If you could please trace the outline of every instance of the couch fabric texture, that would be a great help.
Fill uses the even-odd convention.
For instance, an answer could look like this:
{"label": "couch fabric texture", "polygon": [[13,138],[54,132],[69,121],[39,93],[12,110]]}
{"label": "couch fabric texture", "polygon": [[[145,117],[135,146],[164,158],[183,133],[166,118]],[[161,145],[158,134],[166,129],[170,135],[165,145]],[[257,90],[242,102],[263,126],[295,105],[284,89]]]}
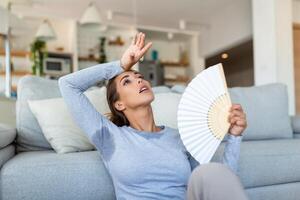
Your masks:
{"label": "couch fabric texture", "polygon": [[[25,76],[20,80],[18,88],[17,115],[17,154],[3,165],[0,172],[0,194],[3,200],[20,199],[37,199],[41,200],[48,199],[103,199],[107,200],[114,199],[114,192],[110,178],[97,151],[90,151],[62,154],[56,154],[45,138],[37,121],[28,106],[27,100],[54,98],[61,97],[56,80],[46,80],[42,78],[30,76]],[[282,84],[270,84],[264,86],[241,88],[231,88],[229,91],[233,102],[241,104],[245,110],[249,122],[241,146],[239,175],[248,195],[251,200],[296,200],[300,195],[300,141],[296,136],[294,128],[298,130],[300,122],[288,116],[287,93],[286,86]],[[156,90],[164,95],[160,98],[168,100],[168,96],[173,99],[173,103],[161,105],[153,105],[154,113],[159,113],[170,121],[168,123],[175,125],[174,111],[177,97],[184,91],[184,87],[177,87],[170,90],[162,87]],[[213,161],[220,161],[224,147],[224,141],[213,157]],[[11,151],[0,149],[0,160]],[[156,109],[164,109],[160,113]]]}

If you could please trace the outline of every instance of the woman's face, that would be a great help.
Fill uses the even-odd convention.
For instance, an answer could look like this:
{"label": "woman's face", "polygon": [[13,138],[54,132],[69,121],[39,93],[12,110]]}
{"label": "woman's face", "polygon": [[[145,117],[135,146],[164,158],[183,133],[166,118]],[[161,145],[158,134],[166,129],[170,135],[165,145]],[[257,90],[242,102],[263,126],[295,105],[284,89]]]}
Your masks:
{"label": "woman's face", "polygon": [[136,107],[148,105],[154,100],[154,95],[152,90],[151,85],[148,81],[144,79],[143,75],[138,72],[133,70],[134,71],[125,71],[118,75],[114,80],[116,85],[117,91],[119,93],[120,99],[114,104],[117,109],[121,111],[122,109],[122,111],[127,108],[135,109]]}

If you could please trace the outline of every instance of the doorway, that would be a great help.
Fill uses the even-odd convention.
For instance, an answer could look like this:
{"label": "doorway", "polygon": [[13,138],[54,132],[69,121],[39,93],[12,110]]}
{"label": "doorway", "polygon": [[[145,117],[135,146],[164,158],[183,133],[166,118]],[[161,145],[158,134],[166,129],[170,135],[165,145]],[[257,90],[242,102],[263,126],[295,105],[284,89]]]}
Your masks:
{"label": "doorway", "polygon": [[295,86],[295,91],[296,109],[296,114],[300,114],[300,24],[294,24],[293,27],[293,34],[294,58],[294,62]]}

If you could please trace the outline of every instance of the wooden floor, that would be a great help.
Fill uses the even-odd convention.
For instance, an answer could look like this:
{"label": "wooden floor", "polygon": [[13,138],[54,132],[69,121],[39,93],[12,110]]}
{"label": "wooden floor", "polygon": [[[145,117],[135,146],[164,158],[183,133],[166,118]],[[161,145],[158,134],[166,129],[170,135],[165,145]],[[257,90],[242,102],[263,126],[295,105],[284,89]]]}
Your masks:
{"label": "wooden floor", "polygon": [[0,97],[0,123],[2,123],[10,125],[13,127],[16,127],[16,111],[15,107],[16,101],[15,99],[9,99],[5,97],[1,96]]}

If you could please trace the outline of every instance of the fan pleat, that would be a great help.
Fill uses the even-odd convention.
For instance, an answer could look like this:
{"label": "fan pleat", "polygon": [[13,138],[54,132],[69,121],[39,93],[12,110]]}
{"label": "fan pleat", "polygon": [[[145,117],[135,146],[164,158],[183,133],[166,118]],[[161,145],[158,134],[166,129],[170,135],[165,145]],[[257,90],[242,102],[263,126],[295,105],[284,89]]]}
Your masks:
{"label": "fan pleat", "polygon": [[205,138],[207,132],[208,134],[209,130],[205,130],[207,131],[203,131],[202,134],[195,134],[195,132],[193,132],[189,135],[185,137],[182,136],[182,140],[183,138],[185,142],[183,143],[188,146],[189,145],[192,143],[196,143],[194,142],[201,138]]}
{"label": "fan pleat", "polygon": [[194,142],[194,143],[188,146],[187,144],[187,149],[192,153],[193,153],[192,155],[197,153],[201,151],[202,149],[202,148],[206,147],[207,141],[208,143],[211,138],[209,134],[207,134],[203,136],[201,142],[202,140],[202,143],[198,143]]}
{"label": "fan pleat", "polygon": [[207,126],[206,124],[202,124],[202,125],[195,126],[195,128],[193,129],[189,127],[184,128],[180,128],[185,132],[182,134],[181,133],[182,138],[186,138],[194,134],[202,135],[201,134],[203,133],[201,132],[206,133],[207,131],[211,131],[210,130]]}
{"label": "fan pleat", "polygon": [[205,101],[201,101],[200,99],[195,99],[191,98],[188,96],[185,97],[185,101],[184,101],[179,105],[181,106],[190,107],[194,109],[195,110],[200,110],[204,109],[208,107],[209,103]]}
{"label": "fan pleat", "polygon": [[211,158],[212,158],[220,143],[220,141],[216,139],[215,140],[211,140],[213,141],[211,145],[211,148],[207,151],[205,156],[203,156],[203,161],[201,162],[204,162],[206,160],[211,160]]}
{"label": "fan pleat", "polygon": [[[189,100],[195,99],[200,102],[200,101],[204,103],[205,104],[210,106],[212,101],[215,100],[210,98],[209,98],[208,94],[207,97],[205,94],[201,96],[198,93],[200,92],[195,89],[191,87],[190,88],[192,89],[188,90],[187,90],[186,94],[187,95],[182,97],[188,101]],[[193,90],[193,92],[190,92],[190,90]],[[195,96],[196,97],[191,97],[191,96]]]}

